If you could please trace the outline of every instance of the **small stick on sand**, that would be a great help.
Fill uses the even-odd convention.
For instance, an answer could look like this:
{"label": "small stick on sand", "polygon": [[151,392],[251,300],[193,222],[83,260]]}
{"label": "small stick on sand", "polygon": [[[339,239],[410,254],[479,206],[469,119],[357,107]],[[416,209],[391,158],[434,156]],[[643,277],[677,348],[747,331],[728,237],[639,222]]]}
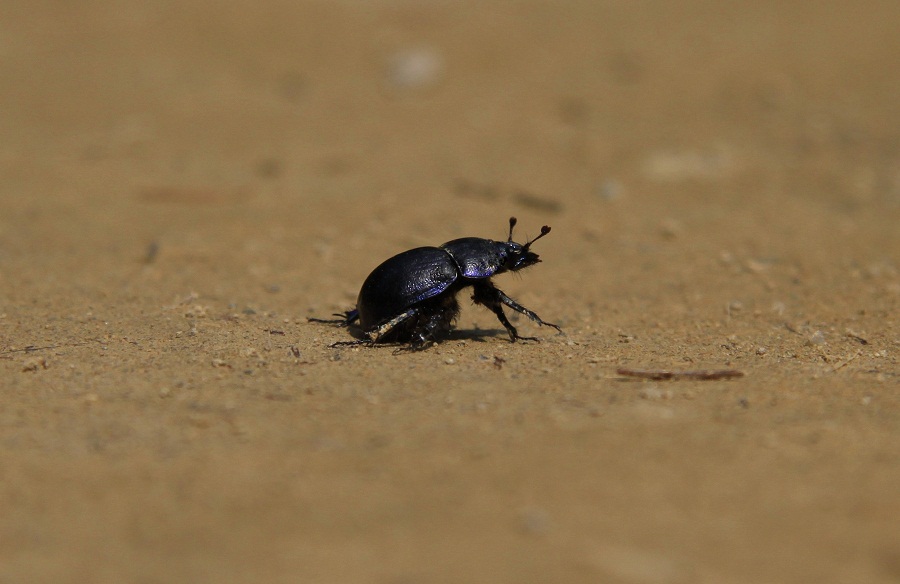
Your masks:
{"label": "small stick on sand", "polygon": [[743,371],[726,369],[718,370],[684,370],[678,371],[658,369],[642,369],[618,368],[617,373],[622,376],[659,381],[664,380],[717,380],[739,378],[745,375]]}

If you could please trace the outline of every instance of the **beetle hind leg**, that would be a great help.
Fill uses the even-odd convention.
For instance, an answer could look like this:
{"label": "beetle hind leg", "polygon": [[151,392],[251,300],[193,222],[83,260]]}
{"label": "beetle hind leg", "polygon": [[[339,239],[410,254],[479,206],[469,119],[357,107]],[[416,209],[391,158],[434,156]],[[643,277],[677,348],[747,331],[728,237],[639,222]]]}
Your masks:
{"label": "beetle hind leg", "polygon": [[425,304],[419,308],[418,318],[410,331],[409,341],[411,350],[424,350],[436,342],[446,337],[452,329],[459,312],[459,305],[454,295],[447,295]]}
{"label": "beetle hind leg", "polygon": [[417,351],[426,349],[436,342],[446,337],[452,328],[459,311],[458,303],[453,296],[442,296],[410,308],[398,315],[370,329],[366,333],[373,343],[409,343],[408,347],[401,349]]}
{"label": "beetle hind leg", "polygon": [[366,333],[373,343],[405,342],[405,331],[409,330],[410,325],[414,324],[419,311],[415,308],[411,308],[368,331]]}

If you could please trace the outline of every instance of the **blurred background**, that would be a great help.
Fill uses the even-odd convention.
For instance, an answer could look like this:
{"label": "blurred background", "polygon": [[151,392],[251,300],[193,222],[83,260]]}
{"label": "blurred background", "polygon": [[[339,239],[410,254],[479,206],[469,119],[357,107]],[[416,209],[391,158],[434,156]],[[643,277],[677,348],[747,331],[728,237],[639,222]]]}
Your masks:
{"label": "blurred background", "polygon": [[[359,581],[391,583],[470,581],[751,582],[768,581],[896,582],[900,577],[896,514],[898,308],[900,293],[900,4],[893,0],[839,1],[362,1],[172,2],[3,0],[0,10],[0,359],[6,381],[0,409],[0,581]],[[465,307],[459,328],[486,331],[486,341],[455,342],[399,362],[383,353],[331,352],[324,346],[345,334],[304,320],[353,307],[361,281],[381,260],[406,249],[466,236],[503,239],[512,214],[520,242],[548,223],[554,231],[537,246],[544,263],[498,285],[568,333],[539,346],[506,346],[492,314]],[[616,366],[737,367],[752,374],[742,383],[626,391],[608,379]]]}
{"label": "blurred background", "polygon": [[[0,141],[7,246],[51,251],[131,244],[173,253],[215,244],[221,233],[241,232],[238,253],[254,246],[278,263],[273,270],[312,269],[324,279],[315,296],[351,281],[329,304],[354,300],[355,288],[379,257],[407,247],[467,235],[502,237],[507,216],[521,214],[521,227],[533,236],[544,222],[562,225],[545,244],[571,250],[576,242],[636,246],[635,233],[695,234],[697,246],[715,246],[704,237],[732,237],[728,252],[780,259],[795,244],[833,235],[837,216],[851,235],[853,219],[900,206],[898,158],[898,77],[894,71],[900,47],[892,28],[896,9],[892,2],[785,3],[533,2],[510,3],[422,2],[306,2],[153,4],[97,2],[76,5],[6,2],[3,9]],[[599,251],[579,263],[587,271],[609,268]],[[209,260],[222,270],[243,262],[212,252]],[[785,233],[775,250],[765,231]],[[373,245],[372,259],[358,256]],[[332,259],[339,273],[321,262]]]}

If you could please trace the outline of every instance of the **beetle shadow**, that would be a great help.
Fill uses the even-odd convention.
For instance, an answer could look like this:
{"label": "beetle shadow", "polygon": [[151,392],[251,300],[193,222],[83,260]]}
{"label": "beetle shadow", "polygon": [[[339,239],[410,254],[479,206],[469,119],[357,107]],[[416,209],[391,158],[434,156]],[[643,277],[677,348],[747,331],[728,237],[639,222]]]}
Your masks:
{"label": "beetle shadow", "polygon": [[348,333],[355,339],[359,341],[366,341],[370,338],[365,334],[360,326],[356,324],[345,325],[345,327]]}
{"label": "beetle shadow", "polygon": [[[470,341],[483,343],[490,339],[501,337],[508,338],[508,332],[504,329],[453,329],[444,337],[437,341]],[[356,341],[366,341],[370,339],[357,324],[346,326],[347,331]],[[399,344],[401,345],[406,343],[385,343],[388,345]]]}
{"label": "beetle shadow", "polygon": [[446,340],[457,340],[479,342],[487,342],[487,340],[499,337],[504,337],[508,338],[508,332],[504,329],[479,329],[455,329],[451,331],[446,338]]}
{"label": "beetle shadow", "polygon": [[[345,320],[339,319],[322,319],[310,317],[307,322],[327,324],[340,328],[344,328],[355,341],[339,341],[331,346],[345,346],[368,345],[373,347],[380,346],[404,346],[408,344],[402,342],[374,343],[357,323],[347,324]],[[448,341],[468,341],[484,343],[490,339],[501,338],[508,338],[508,331],[499,328],[489,329],[473,328],[475,329],[454,329],[448,332],[446,336],[436,341],[431,341],[425,346],[416,350],[420,350],[432,346],[435,342]],[[538,338],[528,337],[519,337],[518,341],[529,341],[540,342]]]}

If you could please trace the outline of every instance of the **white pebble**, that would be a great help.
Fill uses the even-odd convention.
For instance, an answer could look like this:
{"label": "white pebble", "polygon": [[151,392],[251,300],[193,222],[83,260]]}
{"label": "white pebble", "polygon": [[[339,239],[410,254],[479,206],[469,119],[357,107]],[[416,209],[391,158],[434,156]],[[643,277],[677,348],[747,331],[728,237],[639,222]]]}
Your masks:
{"label": "white pebble", "polygon": [[400,51],[391,56],[388,62],[388,80],[392,86],[402,89],[415,89],[434,84],[440,75],[442,68],[442,59],[438,53],[430,49],[422,48]]}

